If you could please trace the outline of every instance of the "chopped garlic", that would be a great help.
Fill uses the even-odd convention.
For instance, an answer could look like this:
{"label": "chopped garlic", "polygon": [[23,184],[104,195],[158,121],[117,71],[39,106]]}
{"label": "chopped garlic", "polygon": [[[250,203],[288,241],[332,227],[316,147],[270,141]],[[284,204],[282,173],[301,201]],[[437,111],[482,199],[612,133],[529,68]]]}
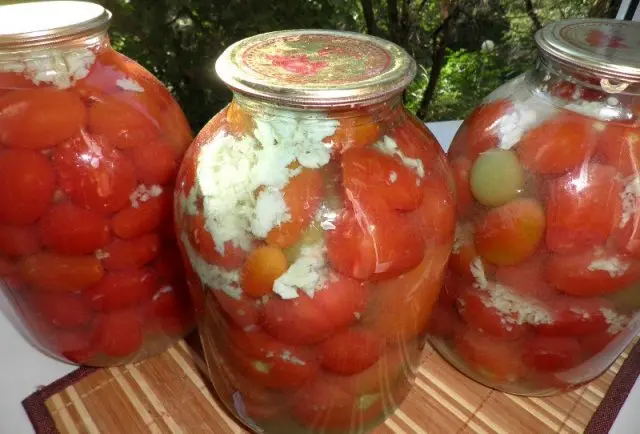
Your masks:
{"label": "chopped garlic", "polygon": [[239,284],[240,278],[240,274],[239,270],[227,270],[221,267],[209,264],[198,254],[192,246],[187,236],[184,233],[181,237],[185,251],[194,270],[198,275],[203,284],[214,290],[221,290],[234,299],[240,299],[242,295],[242,290]]}
{"label": "chopped garlic", "polygon": [[260,192],[255,205],[255,214],[251,223],[251,230],[254,235],[261,238],[265,238],[271,229],[283,223],[291,220],[291,214],[290,214],[281,191],[276,189],[266,189]]}
{"label": "chopped garlic", "polygon": [[461,223],[456,223],[455,231],[454,240],[452,247],[452,253],[455,254],[461,253],[460,252],[461,247],[465,244],[466,232],[466,228],[459,224]]}
{"label": "chopped garlic", "polygon": [[286,350],[285,350],[281,353],[280,358],[283,360],[290,363],[301,366],[305,366],[306,362],[294,356],[290,351]]}
{"label": "chopped garlic", "polygon": [[608,333],[612,334],[616,334],[620,332],[627,325],[628,321],[628,317],[618,314],[613,310],[606,308],[601,308],[600,310],[604,317],[608,325],[609,323]]}
{"label": "chopped garlic", "polygon": [[625,226],[635,214],[638,201],[640,198],[640,176],[635,176],[625,186],[621,194],[623,212],[619,224],[620,229]]}
{"label": "chopped garlic", "polygon": [[298,288],[306,293],[309,297],[313,297],[315,293],[325,281],[325,250],[324,241],[318,243],[310,246],[306,246],[302,248],[298,259],[274,282],[272,291],[284,299],[293,299],[298,297]]}
{"label": "chopped garlic", "polygon": [[153,295],[152,300],[155,301],[163,295],[171,292],[174,290],[172,286],[166,285],[162,287]]}
{"label": "chopped garlic", "polygon": [[424,178],[425,174],[425,170],[421,160],[407,157],[399,148],[394,140],[388,136],[384,136],[383,139],[377,142],[372,146],[386,155],[394,156],[398,157],[405,166],[415,171],[420,178]]}
{"label": "chopped garlic", "polygon": [[138,208],[142,202],[145,202],[149,200],[154,197],[158,197],[163,191],[162,187],[158,185],[152,185],[151,187],[147,187],[141,184],[133,191],[129,197],[131,204],[132,208]]}
{"label": "chopped garlic", "polygon": [[610,258],[601,258],[593,260],[587,267],[587,271],[604,271],[608,272],[611,277],[619,277],[623,275],[628,270],[629,264],[622,261],[616,257]]}
{"label": "chopped garlic", "polygon": [[481,289],[485,289],[488,288],[489,284],[485,274],[484,267],[482,260],[478,255],[470,262],[470,269],[471,273],[475,280],[474,286]]}
{"label": "chopped garlic", "polygon": [[110,254],[107,252],[102,251],[104,250],[98,249],[100,250],[96,250],[94,254],[97,260],[102,260],[106,259],[110,257]]}
{"label": "chopped garlic", "polygon": [[522,102],[518,101],[514,102],[510,112],[498,120],[495,126],[500,139],[499,148],[507,150],[516,145],[527,131],[554,115],[556,111],[552,106],[535,96],[531,96]]}
{"label": "chopped garlic", "polygon": [[398,177],[397,173],[395,171],[391,171],[388,178],[389,182],[390,183],[392,184],[396,182]]}
{"label": "chopped garlic", "polygon": [[543,306],[530,299],[525,298],[518,295],[510,288],[504,285],[496,283],[491,283],[488,287],[489,300],[485,304],[490,307],[494,308],[505,315],[515,316],[515,323],[520,324],[550,324],[552,321],[552,316]]}
{"label": "chopped garlic", "polygon": [[139,83],[134,80],[130,78],[123,78],[116,80],[116,85],[120,88],[124,90],[142,93],[144,89]]}

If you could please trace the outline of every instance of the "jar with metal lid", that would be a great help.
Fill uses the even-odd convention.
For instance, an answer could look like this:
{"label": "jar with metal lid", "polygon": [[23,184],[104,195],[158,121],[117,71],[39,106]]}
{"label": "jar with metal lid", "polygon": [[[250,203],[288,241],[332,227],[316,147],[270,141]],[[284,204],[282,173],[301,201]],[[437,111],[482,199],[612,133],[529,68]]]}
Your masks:
{"label": "jar with metal lid", "polygon": [[70,363],[104,366],[129,362],[159,352],[193,328],[194,321],[173,228],[172,197],[178,165],[193,136],[185,116],[166,88],[143,67],[117,52],[110,46],[107,29],[112,14],[97,4],[75,1],[47,1],[0,6],[0,274],[4,291],[16,309],[32,341],[49,354]]}
{"label": "jar with metal lid", "polygon": [[415,62],[400,47],[381,39],[354,33],[314,30],[269,33],[248,38],[229,47],[216,62],[216,72],[234,92],[233,101],[204,127],[188,150],[178,176],[176,199],[177,234],[188,266],[187,272],[210,376],[223,402],[248,428],[269,433],[304,432],[310,429],[352,433],[380,422],[406,396],[425,341],[426,323],[440,288],[454,233],[454,183],[442,149],[426,127],[402,106],[401,93],[415,75]]}
{"label": "jar with metal lid", "polygon": [[533,69],[494,91],[469,115],[455,137],[448,155],[456,179],[458,218],[454,246],[443,291],[430,324],[435,348],[455,367],[477,381],[506,392],[525,395],[546,395],[569,390],[593,379],[608,369],[640,329],[640,236],[638,231],[640,188],[640,23],[598,19],[557,21],[536,33],[539,57]]}

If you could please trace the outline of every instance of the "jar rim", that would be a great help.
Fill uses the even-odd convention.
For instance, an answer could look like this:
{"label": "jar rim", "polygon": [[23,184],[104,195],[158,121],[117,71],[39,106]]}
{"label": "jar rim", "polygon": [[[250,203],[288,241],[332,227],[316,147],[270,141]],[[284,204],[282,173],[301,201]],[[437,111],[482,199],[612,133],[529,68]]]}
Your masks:
{"label": "jar rim", "polygon": [[381,38],[354,32],[312,29],[278,31],[261,34],[241,40],[229,46],[216,61],[215,70],[223,82],[235,92],[289,106],[306,107],[336,107],[378,102],[389,98],[405,89],[414,78],[417,70],[415,60],[400,46]]}
{"label": "jar rim", "polygon": [[637,48],[640,43],[640,23],[636,22],[611,19],[580,19],[562,20],[549,24],[536,32],[535,40],[543,56],[567,66],[573,67],[600,77],[601,79],[635,83],[640,81],[640,49]]}
{"label": "jar rim", "polygon": [[111,22],[112,13],[97,3],[74,0],[56,0],[54,1],[41,1],[4,5],[0,5],[0,50],[21,49],[59,44],[90,36],[106,30]]}

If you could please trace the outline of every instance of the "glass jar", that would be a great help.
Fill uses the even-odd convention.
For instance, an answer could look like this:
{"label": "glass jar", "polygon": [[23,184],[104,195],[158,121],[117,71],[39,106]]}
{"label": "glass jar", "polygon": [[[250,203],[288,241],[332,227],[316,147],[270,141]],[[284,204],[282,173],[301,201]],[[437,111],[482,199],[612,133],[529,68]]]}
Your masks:
{"label": "glass jar", "polygon": [[555,22],[536,34],[540,55],[534,68],[494,91],[467,118],[453,140],[448,156],[456,178],[458,220],[454,245],[444,289],[431,322],[434,346],[448,361],[465,374],[486,385],[510,393],[526,395],[547,395],[570,390],[605,372],[639,331],[640,285],[640,255],[638,234],[640,186],[640,141],[639,97],[640,57],[637,44],[640,39],[640,22],[589,19]]}
{"label": "glass jar", "polygon": [[433,135],[402,106],[400,94],[415,74],[415,63],[401,48],[383,40],[353,33],[313,30],[276,32],[245,39],[228,48],[215,65],[219,75],[234,92],[233,102],[206,125],[188,150],[179,172],[176,197],[176,222],[179,241],[189,267],[188,274],[210,377],[223,402],[248,428],[265,433],[292,433],[326,429],[339,433],[356,432],[381,422],[407,395],[425,340],[426,323],[439,291],[452,244],[455,224],[454,183],[443,152]]}
{"label": "glass jar", "polygon": [[15,307],[29,335],[38,346],[52,356],[71,363],[104,366],[130,362],[161,351],[193,327],[194,320],[173,227],[172,198],[178,165],[193,136],[183,113],[166,88],[143,67],[112,49],[106,32],[111,14],[99,5],[84,2],[54,1],[0,6],[0,212],[0,270],[5,294]]}

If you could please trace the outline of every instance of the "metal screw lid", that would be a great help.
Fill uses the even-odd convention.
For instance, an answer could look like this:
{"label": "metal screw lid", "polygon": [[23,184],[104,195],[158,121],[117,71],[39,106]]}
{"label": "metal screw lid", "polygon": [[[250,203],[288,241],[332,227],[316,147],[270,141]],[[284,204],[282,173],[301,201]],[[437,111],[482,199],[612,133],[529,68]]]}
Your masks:
{"label": "metal screw lid", "polygon": [[0,6],[0,50],[10,50],[57,44],[88,36],[107,29],[111,18],[111,13],[101,6],[93,3],[81,1],[38,1],[33,2],[13,4]]}
{"label": "metal screw lid", "polygon": [[607,19],[580,19],[559,21],[546,26],[535,34],[535,40],[544,55],[548,55],[555,60],[568,65],[577,67],[605,79],[632,82],[640,81],[640,23],[636,22]]}
{"label": "metal screw lid", "polygon": [[402,91],[411,82],[416,72],[415,61],[399,46],[383,39],[352,32],[317,30],[291,30],[267,33],[244,39],[227,48],[217,61],[215,67],[217,74],[233,90],[285,105],[322,107],[333,106],[347,106],[363,102],[379,101]]}

